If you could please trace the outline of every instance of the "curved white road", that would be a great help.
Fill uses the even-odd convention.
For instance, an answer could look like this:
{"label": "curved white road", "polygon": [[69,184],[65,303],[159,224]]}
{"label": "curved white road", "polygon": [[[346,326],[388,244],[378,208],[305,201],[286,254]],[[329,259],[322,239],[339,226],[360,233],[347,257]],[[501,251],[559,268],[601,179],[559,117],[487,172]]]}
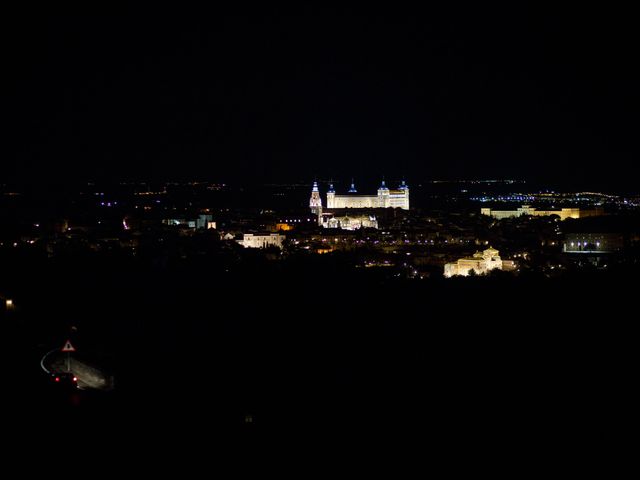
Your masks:
{"label": "curved white road", "polygon": [[47,356],[56,351],[60,349],[56,348],[54,348],[46,353],[42,358],[40,364],[42,368],[46,373],[50,375],[51,373],[51,371],[50,371],[46,368],[44,363]]}

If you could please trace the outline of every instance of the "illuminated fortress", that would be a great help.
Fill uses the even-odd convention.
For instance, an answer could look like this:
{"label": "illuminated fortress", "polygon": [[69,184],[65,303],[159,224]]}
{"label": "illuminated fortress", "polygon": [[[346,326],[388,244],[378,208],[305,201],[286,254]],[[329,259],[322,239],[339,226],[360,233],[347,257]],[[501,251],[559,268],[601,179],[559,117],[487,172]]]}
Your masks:
{"label": "illuminated fortress", "polygon": [[[353,182],[347,194],[341,195],[336,194],[332,183],[327,192],[326,208],[330,209],[363,208],[399,208],[409,210],[409,188],[403,180],[398,189],[389,189],[383,180],[377,191],[377,195],[359,195]],[[317,182],[314,182],[310,203],[310,207],[312,211],[317,213],[317,210],[322,208],[322,204],[319,193]]]}
{"label": "illuminated fortress", "polygon": [[569,218],[576,219],[594,216],[600,216],[604,214],[603,208],[596,208],[588,210],[577,208],[563,208],[560,210],[538,210],[528,205],[523,205],[523,206],[514,210],[496,210],[489,208],[481,208],[481,214],[484,215],[490,216],[497,219],[512,218],[528,215],[533,216],[546,216],[557,215],[563,221]]}

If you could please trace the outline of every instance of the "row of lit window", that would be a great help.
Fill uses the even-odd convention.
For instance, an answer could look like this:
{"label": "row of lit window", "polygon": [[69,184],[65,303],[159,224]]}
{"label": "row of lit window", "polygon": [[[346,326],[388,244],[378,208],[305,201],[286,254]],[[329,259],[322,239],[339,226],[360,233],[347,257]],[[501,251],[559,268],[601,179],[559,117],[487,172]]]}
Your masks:
{"label": "row of lit window", "polygon": [[[577,246],[585,246],[585,247],[590,244],[586,241],[582,243],[581,242],[577,242]],[[600,247],[600,241],[596,242],[596,246],[599,247]],[[571,247],[575,247],[574,242],[572,242],[570,243]]]}

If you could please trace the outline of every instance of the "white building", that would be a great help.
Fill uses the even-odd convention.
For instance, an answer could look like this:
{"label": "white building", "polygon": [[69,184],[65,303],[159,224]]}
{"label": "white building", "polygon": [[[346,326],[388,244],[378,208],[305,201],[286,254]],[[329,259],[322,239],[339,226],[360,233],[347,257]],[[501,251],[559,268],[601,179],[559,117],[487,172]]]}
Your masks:
{"label": "white building", "polygon": [[276,247],[282,249],[284,241],[286,238],[285,236],[277,233],[261,234],[250,234],[244,233],[242,239],[236,241],[245,248],[259,248]]}
{"label": "white building", "polygon": [[[327,195],[327,200],[326,205],[328,209],[363,208],[401,208],[407,210],[409,209],[409,189],[404,180],[398,188],[393,190],[386,187],[384,180],[375,195],[358,195],[353,181],[347,194],[343,195],[337,195],[331,183]],[[319,202],[319,198],[315,196],[318,192],[317,187],[317,183],[314,182],[310,204],[312,212],[317,212]]]}
{"label": "white building", "polygon": [[162,223],[172,226],[178,226],[195,229],[216,229],[216,223],[212,219],[212,215],[205,214],[201,214],[196,218],[171,218],[162,220]]}
{"label": "white building", "polygon": [[345,216],[322,218],[322,226],[325,228],[337,228],[347,230],[354,230],[362,228],[371,228],[378,229],[378,223],[376,217],[372,215],[359,215],[349,216],[345,215]]}
{"label": "white building", "polygon": [[468,276],[472,269],[478,275],[484,274],[494,269],[507,270],[514,270],[514,265],[513,261],[504,261],[500,258],[498,249],[489,248],[481,252],[477,252],[470,258],[462,258],[453,263],[447,263],[444,267],[444,276],[448,278],[454,275]]}

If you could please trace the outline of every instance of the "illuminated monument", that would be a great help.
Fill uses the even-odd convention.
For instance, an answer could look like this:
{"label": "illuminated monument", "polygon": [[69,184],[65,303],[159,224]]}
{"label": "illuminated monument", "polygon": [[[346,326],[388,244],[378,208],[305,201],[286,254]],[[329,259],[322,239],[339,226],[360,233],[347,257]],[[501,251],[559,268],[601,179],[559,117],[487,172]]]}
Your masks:
{"label": "illuminated monument", "polygon": [[[377,191],[377,195],[358,195],[353,181],[348,193],[343,195],[336,194],[332,183],[330,185],[327,194],[326,208],[331,209],[362,208],[399,208],[409,210],[409,188],[403,180],[398,189],[389,189],[383,180]],[[311,196],[310,205],[312,212],[317,213],[318,205],[321,210],[322,205],[317,186],[317,182],[314,182]]]}
{"label": "illuminated monument", "polygon": [[497,249],[489,248],[481,252],[476,252],[472,257],[459,259],[454,263],[447,263],[444,267],[444,277],[450,277],[455,275],[468,276],[472,270],[477,274],[482,275],[494,269],[505,270],[513,270],[515,266],[513,261],[506,260],[502,260]]}

